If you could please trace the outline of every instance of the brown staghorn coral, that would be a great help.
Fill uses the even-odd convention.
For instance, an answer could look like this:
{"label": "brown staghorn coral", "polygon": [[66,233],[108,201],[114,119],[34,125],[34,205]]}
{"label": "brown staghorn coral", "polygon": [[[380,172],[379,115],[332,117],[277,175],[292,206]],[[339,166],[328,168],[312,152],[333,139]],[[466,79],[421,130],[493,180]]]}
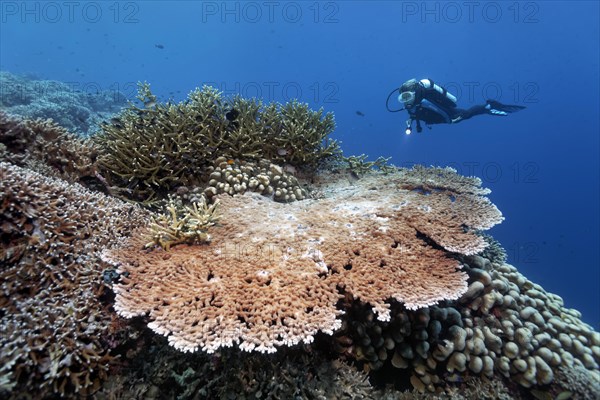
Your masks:
{"label": "brown staghorn coral", "polygon": [[163,198],[180,186],[199,186],[210,180],[205,172],[217,157],[222,156],[228,159],[253,160],[265,159],[281,164],[289,164],[313,171],[327,160],[337,157],[341,152],[337,142],[328,138],[335,127],[333,114],[310,110],[307,105],[294,101],[284,105],[276,104],[265,105],[260,101],[238,97],[227,101],[217,89],[207,86],[190,92],[187,100],[178,104],[159,103],[147,84],[140,84],[138,100],[143,104],[142,108],[132,105],[118,116],[102,126],[102,132],[93,139],[101,148],[99,163],[104,174],[112,184],[119,187],[118,194],[137,201],[151,202],[159,198]]}
{"label": "brown staghorn coral", "polygon": [[98,150],[91,141],[82,138],[68,132],[51,120],[31,120],[12,116],[0,111],[0,161],[7,161],[49,176],[59,177],[70,182],[77,182],[87,185],[95,183],[102,183],[102,178],[98,175],[96,161]]}
{"label": "brown staghorn coral", "polygon": [[96,390],[105,377],[112,358],[104,339],[109,332],[111,317],[99,299],[105,289],[97,253],[105,247],[117,243],[149,217],[136,207],[55,178],[50,178],[8,163],[0,163],[0,395],[16,394],[26,389],[32,397],[41,398],[57,396],[70,397],[86,395]]}
{"label": "brown staghorn coral", "polygon": [[[466,229],[469,225],[488,226],[501,221],[501,215],[495,206],[472,194],[477,188],[467,188],[462,192],[426,194],[422,191],[401,189],[405,183],[413,180],[420,170],[401,170],[390,175],[365,177],[352,186],[338,182],[321,184],[324,198],[286,204],[273,203],[255,194],[231,197],[219,195],[222,223],[211,229],[212,244],[173,247],[168,253],[160,249],[144,250],[143,235],[132,239],[124,248],[103,252],[103,259],[127,277],[113,289],[117,294],[115,308],[120,315],[127,317],[149,313],[151,329],[166,336],[176,348],[187,351],[205,350],[209,352],[240,342],[243,350],[275,351],[277,346],[311,341],[318,330],[329,333],[340,327],[336,305],[341,296],[341,290],[372,306],[381,321],[390,319],[388,300],[395,299],[410,309],[426,307],[445,299],[457,299],[466,291],[466,274],[459,271],[460,265],[447,250],[471,254],[484,247],[479,237]],[[477,185],[476,181],[466,181],[465,185]]]}

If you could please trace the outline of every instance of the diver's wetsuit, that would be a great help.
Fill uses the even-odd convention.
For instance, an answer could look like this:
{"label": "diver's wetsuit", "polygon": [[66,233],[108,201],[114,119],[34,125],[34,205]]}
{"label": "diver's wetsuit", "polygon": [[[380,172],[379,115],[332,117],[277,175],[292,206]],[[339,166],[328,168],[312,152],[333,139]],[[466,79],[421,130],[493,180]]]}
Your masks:
{"label": "diver's wetsuit", "polygon": [[[522,106],[505,105],[493,100],[488,100],[485,105],[477,105],[467,109],[462,109],[457,107],[455,101],[456,99],[442,87],[435,85],[432,80],[425,79],[419,82],[415,80],[408,81],[400,87],[400,92],[409,91],[414,93],[414,97],[404,104],[411,118],[407,122],[408,127],[414,119],[417,123],[417,130],[420,131],[420,121],[424,122],[428,125],[435,124],[450,123],[457,123],[463,120],[469,119],[477,115],[487,114],[494,115],[505,115],[526,108]],[[430,87],[425,87],[424,82]]]}

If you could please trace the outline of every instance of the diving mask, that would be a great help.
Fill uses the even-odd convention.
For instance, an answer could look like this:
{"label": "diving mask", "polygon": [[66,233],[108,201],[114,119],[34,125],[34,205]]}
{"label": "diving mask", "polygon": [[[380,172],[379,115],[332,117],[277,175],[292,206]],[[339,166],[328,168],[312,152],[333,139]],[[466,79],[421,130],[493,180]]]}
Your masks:
{"label": "diving mask", "polygon": [[403,102],[405,105],[409,106],[413,104],[415,100],[415,92],[413,91],[404,91],[406,92],[402,92],[399,96],[399,101]]}

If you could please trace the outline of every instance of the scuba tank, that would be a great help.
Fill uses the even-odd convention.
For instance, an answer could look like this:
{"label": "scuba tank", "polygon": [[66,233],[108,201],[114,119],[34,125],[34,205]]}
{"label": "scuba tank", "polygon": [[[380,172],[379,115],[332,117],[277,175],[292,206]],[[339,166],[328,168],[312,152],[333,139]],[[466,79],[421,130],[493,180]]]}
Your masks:
{"label": "scuba tank", "polygon": [[432,89],[434,90],[449,100],[453,103],[456,104],[457,100],[457,98],[446,90],[446,89],[434,83],[432,80],[428,79],[424,79],[420,80],[421,85],[426,89]]}

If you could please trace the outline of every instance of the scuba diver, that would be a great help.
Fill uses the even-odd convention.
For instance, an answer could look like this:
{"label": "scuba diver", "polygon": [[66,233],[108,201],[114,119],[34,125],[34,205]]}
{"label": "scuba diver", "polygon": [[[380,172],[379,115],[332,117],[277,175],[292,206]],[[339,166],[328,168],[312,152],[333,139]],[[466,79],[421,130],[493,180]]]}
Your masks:
{"label": "scuba diver", "polygon": [[[391,112],[396,112],[407,110],[410,118],[406,121],[406,134],[410,134],[412,130],[412,124],[415,120],[417,132],[422,132],[421,121],[429,127],[434,124],[440,124],[445,123],[452,124],[469,119],[474,116],[485,114],[503,116],[524,109],[524,106],[512,105],[505,105],[493,100],[487,100],[485,105],[477,105],[467,109],[457,108],[455,97],[444,88],[436,84],[431,79],[423,79],[419,81],[412,79],[402,84],[399,88],[391,92],[386,101],[386,108]],[[405,107],[397,110],[390,109],[388,104],[390,98],[397,90],[399,94],[398,99]]]}

